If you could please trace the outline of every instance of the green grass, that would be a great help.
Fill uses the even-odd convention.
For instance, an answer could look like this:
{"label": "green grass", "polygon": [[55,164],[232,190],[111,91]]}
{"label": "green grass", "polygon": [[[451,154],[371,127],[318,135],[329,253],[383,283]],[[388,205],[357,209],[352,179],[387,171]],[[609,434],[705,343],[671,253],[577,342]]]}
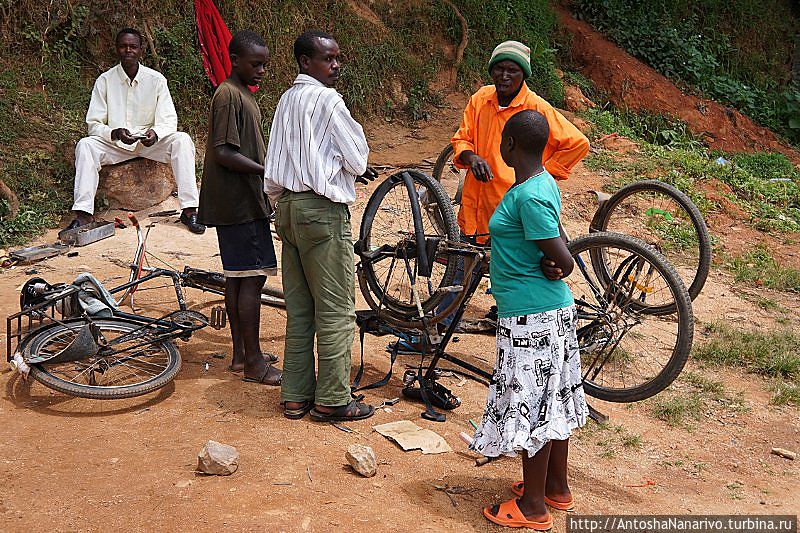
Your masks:
{"label": "green grass", "polygon": [[771,391],[773,394],[770,401],[773,405],[789,405],[800,406],[800,384],[796,383],[789,383],[782,381],[778,381],[771,387]]}
{"label": "green grass", "polygon": [[758,245],[746,253],[728,260],[726,266],[732,273],[737,282],[746,282],[781,291],[787,291],[800,292],[800,270],[782,266],[774,259],[765,245]]}
{"label": "green grass", "polygon": [[[615,132],[638,142],[640,149],[621,157],[612,151],[600,150],[589,155],[585,161],[590,169],[604,173],[612,179],[606,190],[613,192],[624,185],[644,179],[658,179],[672,184],[687,194],[704,215],[721,210],[722,206],[705,192],[708,183],[721,182],[730,188],[728,199],[749,215],[745,221],[760,231],[785,233],[800,231],[800,172],[784,155],[769,153],[739,154],[709,153],[683,123],[664,116],[643,115],[606,108],[593,108],[580,113],[581,117],[592,123],[591,140]],[[723,157],[725,164],[716,163],[717,157]],[[676,236],[678,243],[682,237]]]}
{"label": "green grass", "polygon": [[705,410],[705,404],[699,397],[695,397],[684,395],[660,396],[653,398],[650,402],[649,410],[650,414],[656,418],[665,422],[669,425],[675,427],[681,426],[691,430],[694,427],[687,421],[689,419],[696,421],[700,420]]}
{"label": "green grass", "polygon": [[715,366],[724,366],[740,368],[764,377],[770,381],[773,395],[770,403],[800,405],[800,339],[800,335],[789,329],[774,330],[766,333],[740,331],[723,324],[709,324],[706,329],[712,338],[708,342],[696,345],[692,350],[693,359]]}
{"label": "green grass", "polygon": [[674,427],[682,427],[690,431],[694,429],[694,422],[701,420],[708,411],[717,412],[723,411],[732,415],[750,411],[742,393],[732,396],[726,393],[723,382],[706,376],[698,372],[686,370],[681,374],[676,382],[664,393],[649,401],[648,409],[651,416],[661,420]]}

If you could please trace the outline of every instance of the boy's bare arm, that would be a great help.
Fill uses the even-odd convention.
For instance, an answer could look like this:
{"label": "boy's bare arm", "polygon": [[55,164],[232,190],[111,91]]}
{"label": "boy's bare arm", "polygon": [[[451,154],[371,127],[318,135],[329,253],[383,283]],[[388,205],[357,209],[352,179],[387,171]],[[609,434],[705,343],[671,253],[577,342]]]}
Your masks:
{"label": "boy's bare arm", "polygon": [[264,174],[264,166],[243,155],[232,145],[226,144],[214,147],[215,153],[217,160],[221,165],[234,172],[246,174]]}

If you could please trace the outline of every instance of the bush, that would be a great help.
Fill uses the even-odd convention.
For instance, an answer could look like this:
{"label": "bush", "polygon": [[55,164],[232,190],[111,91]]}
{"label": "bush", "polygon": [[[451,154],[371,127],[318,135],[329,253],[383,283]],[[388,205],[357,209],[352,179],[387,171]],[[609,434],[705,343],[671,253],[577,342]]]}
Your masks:
{"label": "bush", "polygon": [[735,107],[758,122],[775,130],[796,142],[800,140],[800,86],[791,82],[791,73],[788,62],[792,54],[792,40],[800,27],[788,0],[769,0],[759,3],[748,0],[702,0],[695,2],[682,2],[678,0],[650,0],[633,3],[626,0],[577,0],[576,5],[581,15],[633,55],[641,59],[666,76],[692,85],[708,96]]}

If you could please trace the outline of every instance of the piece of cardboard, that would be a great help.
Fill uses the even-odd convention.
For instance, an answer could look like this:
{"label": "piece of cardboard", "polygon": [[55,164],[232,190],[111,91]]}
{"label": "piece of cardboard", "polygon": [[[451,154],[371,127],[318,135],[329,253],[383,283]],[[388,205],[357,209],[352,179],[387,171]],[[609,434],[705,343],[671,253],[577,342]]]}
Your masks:
{"label": "piece of cardboard", "polygon": [[419,427],[411,421],[405,420],[398,421],[374,426],[373,429],[382,435],[398,443],[404,451],[416,449],[421,449],[423,454],[435,454],[453,451],[444,438],[433,431]]}

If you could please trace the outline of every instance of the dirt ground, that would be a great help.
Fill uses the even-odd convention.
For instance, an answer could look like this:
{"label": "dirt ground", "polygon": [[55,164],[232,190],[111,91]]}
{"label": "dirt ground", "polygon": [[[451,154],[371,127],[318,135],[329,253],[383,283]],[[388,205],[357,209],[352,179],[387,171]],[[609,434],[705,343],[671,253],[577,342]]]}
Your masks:
{"label": "dirt ground", "polygon": [[[357,432],[348,434],[330,425],[282,418],[278,389],[241,382],[214,353],[228,353],[228,332],[207,328],[179,346],[184,366],[174,383],[156,393],[135,399],[103,402],[66,397],[6,370],[0,375],[0,445],[7,451],[0,464],[4,496],[0,502],[0,529],[8,531],[80,530],[311,531],[497,531],[481,516],[481,506],[511,497],[510,484],[522,475],[517,460],[503,459],[478,468],[458,435],[482,415],[486,387],[454,376],[443,379],[464,402],[440,424],[420,419],[421,405],[404,400],[365,421],[349,424]],[[797,514],[800,510],[797,488],[800,463],[769,455],[772,446],[800,450],[800,413],[796,408],[768,406],[769,392],[762,380],[733,370],[701,371],[724,382],[727,394],[742,394],[747,410],[709,409],[691,430],[670,426],[648,415],[648,403],[627,405],[590,402],[611,418],[609,429],[591,423],[573,438],[571,465],[572,486],[579,513],[734,513]],[[80,249],[77,257],[60,256],[29,267],[19,267],[0,273],[0,314],[4,316],[18,309],[18,290],[32,268],[49,281],[69,281],[81,271],[90,271],[110,286],[123,281],[135,244],[135,233],[129,228],[108,239]],[[454,95],[436,122],[414,131],[393,123],[368,126],[373,165],[429,167],[456,127],[465,98]],[[775,318],[748,301],[745,289],[735,288],[728,275],[715,270],[694,306],[698,324],[720,319],[741,327],[770,326]],[[148,248],[168,264],[220,269],[214,230],[198,238],[171,219],[141,219],[153,223]],[[455,451],[438,456],[405,451],[370,429],[374,424],[407,419],[441,434]],[[568,226],[574,234],[584,233],[592,207],[587,190],[602,186],[602,180],[581,166],[562,188]],[[207,477],[194,474],[197,452],[209,438],[238,447],[241,468],[231,477]],[[493,359],[493,336],[461,335],[452,352],[488,369]],[[350,443],[369,444],[379,460],[378,476],[366,480],[348,469],[343,453]],[[262,316],[262,348],[282,356],[285,311],[264,306]],[[388,369],[387,338],[366,337],[366,381],[375,380]],[[139,293],[137,303],[152,314],[172,310],[169,290]],[[396,375],[388,385],[366,395],[372,403],[400,395],[400,380]],[[195,291],[188,294],[191,307],[206,313],[221,300]],[[374,184],[359,190],[354,219],[355,228]],[[796,328],[800,302],[778,295]],[[474,299],[470,312],[478,317],[490,304],[489,295]],[[555,531],[564,531],[565,514],[555,513]],[[418,360],[401,356],[396,374]],[[624,435],[640,437],[640,446],[625,446]],[[173,198],[148,212],[175,207]],[[39,242],[54,241],[55,232],[48,232]],[[357,365],[357,338],[352,352]],[[366,308],[359,294],[357,308]],[[449,487],[450,496],[435,487]]]}

